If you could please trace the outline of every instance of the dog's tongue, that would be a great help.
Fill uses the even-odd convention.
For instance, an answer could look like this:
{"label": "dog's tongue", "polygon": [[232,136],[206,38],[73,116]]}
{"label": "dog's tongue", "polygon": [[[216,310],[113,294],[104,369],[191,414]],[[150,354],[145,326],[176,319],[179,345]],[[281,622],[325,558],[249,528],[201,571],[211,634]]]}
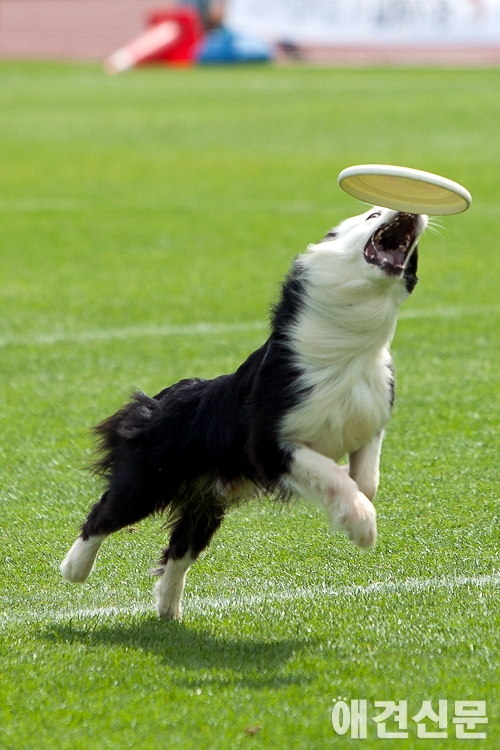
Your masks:
{"label": "dog's tongue", "polygon": [[394,249],[385,247],[382,243],[375,240],[373,237],[366,250],[367,257],[370,259],[374,259],[380,263],[388,264],[402,268],[405,260],[407,249],[403,244]]}
{"label": "dog's tongue", "polygon": [[374,247],[379,257],[382,261],[401,268],[404,264],[407,249],[404,245],[400,246],[396,249],[385,248],[381,243],[374,242]]}

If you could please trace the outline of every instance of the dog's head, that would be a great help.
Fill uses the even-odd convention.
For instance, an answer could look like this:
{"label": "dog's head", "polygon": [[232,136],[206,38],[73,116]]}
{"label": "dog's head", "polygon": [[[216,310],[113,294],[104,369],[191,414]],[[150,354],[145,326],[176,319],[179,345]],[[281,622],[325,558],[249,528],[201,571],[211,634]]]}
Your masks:
{"label": "dog's head", "polygon": [[374,207],[363,214],[347,219],[333,229],[313,248],[330,251],[341,260],[345,272],[351,271],[355,278],[398,282],[403,284],[407,293],[411,293],[417,283],[418,239],[427,226],[427,216],[401,212],[379,207]]}

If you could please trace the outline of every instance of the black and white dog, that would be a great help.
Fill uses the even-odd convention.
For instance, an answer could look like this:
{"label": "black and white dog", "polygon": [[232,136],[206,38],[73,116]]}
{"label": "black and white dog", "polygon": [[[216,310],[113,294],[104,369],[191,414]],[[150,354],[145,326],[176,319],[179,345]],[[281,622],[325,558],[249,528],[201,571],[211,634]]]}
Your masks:
{"label": "black and white dog", "polygon": [[[297,495],[312,499],[324,507],[331,529],[345,532],[352,541],[364,549],[376,545],[376,514],[372,501],[377,490],[383,430],[389,418],[393,400],[393,372],[389,348],[395,329],[398,310],[417,283],[417,242],[427,223],[427,217],[376,207],[361,215],[348,219],[295,259],[272,316],[270,337],[233,373],[208,381],[196,378],[180,381],[152,398],[137,392],[131,402],[96,428],[102,455],[93,468],[107,479],[107,488],[99,502],[92,507],[81,533],[61,565],[62,576],[71,582],[84,582],[92,569],[100,545],[107,536],[156,512],[167,511],[171,534],[157,571],[157,614],[166,619],[179,618],[186,573],[220,525],[227,510],[237,502],[262,493],[284,496]],[[339,467],[338,460],[349,455],[349,467]]]}

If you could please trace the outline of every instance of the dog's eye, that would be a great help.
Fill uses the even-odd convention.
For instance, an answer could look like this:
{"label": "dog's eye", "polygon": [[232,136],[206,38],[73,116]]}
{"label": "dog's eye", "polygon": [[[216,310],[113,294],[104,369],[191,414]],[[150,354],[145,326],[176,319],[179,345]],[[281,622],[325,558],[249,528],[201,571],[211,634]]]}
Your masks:
{"label": "dog's eye", "polygon": [[318,244],[325,242],[330,241],[336,238],[338,233],[334,230],[329,231],[326,236],[320,240]]}
{"label": "dog's eye", "polygon": [[381,216],[381,212],[374,212],[367,217],[367,221],[371,219],[380,217]]}

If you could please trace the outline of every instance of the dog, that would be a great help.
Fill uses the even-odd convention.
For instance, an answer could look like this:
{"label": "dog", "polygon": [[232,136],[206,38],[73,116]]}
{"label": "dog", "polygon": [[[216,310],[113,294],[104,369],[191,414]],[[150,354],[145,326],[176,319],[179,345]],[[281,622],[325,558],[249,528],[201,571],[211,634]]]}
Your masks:
{"label": "dog", "polygon": [[[101,454],[92,469],[106,479],[106,489],[99,502],[92,507],[79,536],[60,566],[66,580],[83,583],[91,572],[100,546],[107,536],[154,513],[167,512],[170,536],[156,572],[157,614],[168,620],[181,617],[181,601],[187,570],[209,543],[231,506],[262,493],[283,498],[301,496],[314,501],[324,508],[331,529],[343,532],[357,545],[366,549],[375,546],[377,530],[373,500],[379,484],[379,463],[384,430],[390,416],[394,397],[394,374],[389,347],[395,331],[398,310],[417,284],[418,240],[427,225],[427,217],[376,207],[344,221],[295,259],[272,313],[269,339],[233,373],[210,380],[195,378],[182,380],[151,398],[138,391],[124,407],[95,428]],[[337,463],[348,455],[348,466]]]}

